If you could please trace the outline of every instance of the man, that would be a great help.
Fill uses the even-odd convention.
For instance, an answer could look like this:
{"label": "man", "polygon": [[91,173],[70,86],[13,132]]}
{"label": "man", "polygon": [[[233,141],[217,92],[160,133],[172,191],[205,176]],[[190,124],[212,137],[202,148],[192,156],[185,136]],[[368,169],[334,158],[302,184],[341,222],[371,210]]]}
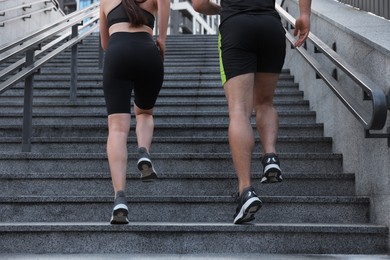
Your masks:
{"label": "man", "polygon": [[[275,183],[283,181],[279,161],[276,150],[276,144],[278,128],[278,115],[273,105],[273,98],[278,79],[284,63],[286,44],[285,31],[281,23],[280,17],[275,9],[275,0],[221,0],[221,6],[209,0],[193,0],[193,6],[195,10],[206,15],[221,14],[221,22],[219,26],[219,43],[221,78],[228,104],[229,118],[229,128],[228,132],[230,149],[235,169],[238,179],[238,204],[233,223],[237,224],[252,221],[255,213],[259,210],[262,204],[251,184],[251,160],[255,142],[251,122],[252,113],[255,112],[256,118],[256,127],[262,143],[263,153],[261,160],[264,169],[261,183]],[[296,21],[294,35],[299,35],[295,45],[297,47],[301,46],[308,36],[310,28],[311,0],[299,0],[300,15]]]}

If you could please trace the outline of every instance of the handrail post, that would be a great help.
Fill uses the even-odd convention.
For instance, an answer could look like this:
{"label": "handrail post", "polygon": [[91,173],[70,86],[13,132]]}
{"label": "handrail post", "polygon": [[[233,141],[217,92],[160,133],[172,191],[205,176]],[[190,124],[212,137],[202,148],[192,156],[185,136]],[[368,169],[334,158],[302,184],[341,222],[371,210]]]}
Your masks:
{"label": "handrail post", "polygon": [[[70,101],[75,102],[77,98],[77,80],[78,68],[77,64],[78,56],[78,44],[76,44],[72,46],[71,51],[71,77],[70,96]],[[72,26],[72,33],[71,37],[73,38],[77,36],[78,36],[78,24]]]}
{"label": "handrail post", "polygon": [[[32,123],[32,116],[33,94],[33,83],[34,73],[33,73],[25,78],[24,97],[23,117],[22,136],[22,152],[30,152],[31,150]],[[35,49],[30,49],[26,51],[26,67],[31,65],[34,63],[35,55],[34,56]]]}

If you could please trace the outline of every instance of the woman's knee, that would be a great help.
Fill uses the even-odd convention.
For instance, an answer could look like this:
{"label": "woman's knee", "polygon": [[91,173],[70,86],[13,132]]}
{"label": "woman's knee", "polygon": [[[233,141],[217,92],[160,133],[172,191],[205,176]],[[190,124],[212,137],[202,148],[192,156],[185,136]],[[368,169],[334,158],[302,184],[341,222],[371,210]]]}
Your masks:
{"label": "woman's knee", "polygon": [[139,107],[135,104],[134,105],[134,111],[136,116],[143,115],[153,115],[153,108],[149,109],[143,109]]}

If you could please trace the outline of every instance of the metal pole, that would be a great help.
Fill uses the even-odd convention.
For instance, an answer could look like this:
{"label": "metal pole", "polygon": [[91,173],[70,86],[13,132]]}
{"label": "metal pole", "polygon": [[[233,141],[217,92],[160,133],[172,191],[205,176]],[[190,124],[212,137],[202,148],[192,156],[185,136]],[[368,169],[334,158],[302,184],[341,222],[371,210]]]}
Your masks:
{"label": "metal pole", "polygon": [[[23,118],[22,135],[22,152],[30,152],[31,150],[32,123],[32,113],[33,87],[33,83],[34,73],[25,78],[24,98]],[[34,62],[34,55],[35,49],[31,49],[26,51],[26,66],[31,66]]]}
{"label": "metal pole", "polygon": [[[71,51],[71,77],[70,96],[70,101],[76,101],[77,97],[77,79],[78,69],[77,65],[78,55],[78,44],[76,44],[72,46]],[[74,25],[73,27],[72,25],[72,38],[76,37],[78,34],[78,25]]]}

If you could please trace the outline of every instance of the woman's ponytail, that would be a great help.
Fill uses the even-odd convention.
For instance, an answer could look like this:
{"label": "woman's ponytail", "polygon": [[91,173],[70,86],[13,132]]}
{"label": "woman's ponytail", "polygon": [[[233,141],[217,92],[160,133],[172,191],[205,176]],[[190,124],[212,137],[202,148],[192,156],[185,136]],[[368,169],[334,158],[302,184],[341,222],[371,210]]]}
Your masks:
{"label": "woman's ponytail", "polygon": [[146,19],[141,9],[138,4],[141,3],[145,2],[147,0],[140,0],[142,1],[134,0],[122,0],[122,3],[124,7],[129,18],[130,23],[134,26],[137,27],[146,24]]}

